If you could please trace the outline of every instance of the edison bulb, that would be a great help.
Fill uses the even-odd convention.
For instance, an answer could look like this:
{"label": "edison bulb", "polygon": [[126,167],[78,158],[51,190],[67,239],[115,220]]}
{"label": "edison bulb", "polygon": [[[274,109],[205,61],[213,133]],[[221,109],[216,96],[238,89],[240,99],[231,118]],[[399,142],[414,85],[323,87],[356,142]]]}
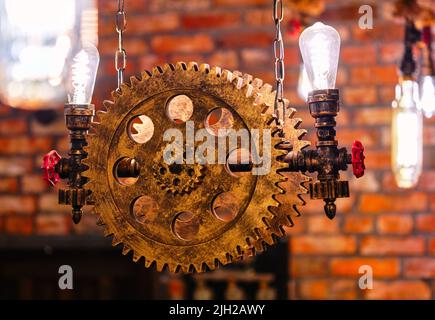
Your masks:
{"label": "edison bulb", "polygon": [[99,54],[97,48],[90,43],[86,43],[81,47],[73,57],[72,62],[68,86],[68,104],[86,105],[91,103],[99,62]]}
{"label": "edison bulb", "polygon": [[416,82],[411,80],[405,80],[396,86],[396,99],[393,103],[392,140],[392,168],[397,185],[402,188],[409,188],[414,187],[417,183],[422,171],[422,111],[417,107],[418,97],[418,86]]}
{"label": "edison bulb", "polygon": [[302,100],[306,101],[308,96],[309,92],[312,91],[311,85],[309,81],[307,73],[305,69],[304,64],[301,64],[299,76],[298,83],[297,91],[299,96]]}
{"label": "edison bulb", "polygon": [[435,112],[435,75],[426,75],[421,78],[420,85],[420,98],[419,105],[423,112],[426,117],[429,118],[433,116]]}
{"label": "edison bulb", "polygon": [[328,89],[333,89],[335,86],[340,48],[340,37],[338,32],[332,27],[324,24],[320,22],[316,22],[315,24],[305,29],[300,35],[299,42],[300,49],[309,81],[313,90]]}

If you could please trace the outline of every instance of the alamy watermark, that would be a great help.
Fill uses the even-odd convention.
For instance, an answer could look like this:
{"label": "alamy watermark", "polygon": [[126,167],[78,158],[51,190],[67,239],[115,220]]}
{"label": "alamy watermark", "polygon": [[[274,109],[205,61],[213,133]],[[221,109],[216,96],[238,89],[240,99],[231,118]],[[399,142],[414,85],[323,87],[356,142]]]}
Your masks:
{"label": "alamy watermark", "polygon": [[58,273],[62,275],[59,278],[58,283],[59,289],[64,290],[68,289],[71,290],[73,289],[73,270],[71,266],[69,265],[61,265],[58,270]]}

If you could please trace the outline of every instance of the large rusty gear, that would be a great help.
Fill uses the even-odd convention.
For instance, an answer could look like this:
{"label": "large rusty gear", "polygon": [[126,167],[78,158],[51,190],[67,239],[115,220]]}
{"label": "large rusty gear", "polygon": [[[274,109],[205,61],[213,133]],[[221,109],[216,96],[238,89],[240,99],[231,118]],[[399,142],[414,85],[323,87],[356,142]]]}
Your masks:
{"label": "large rusty gear", "polygon": [[[104,102],[107,111],[98,112],[99,122],[93,125],[93,134],[89,135],[88,158],[84,161],[89,169],[83,175],[90,179],[86,187],[92,190],[95,211],[100,217],[100,224],[105,225],[105,236],[113,235],[113,245],[123,243],[123,255],[133,250],[133,260],[137,261],[144,256],[146,268],[154,263],[158,271],[166,269],[172,272],[206,271],[231,262],[242,257],[264,249],[264,243],[273,243],[274,235],[283,236],[282,226],[292,226],[290,217],[297,213],[296,206],[304,204],[299,196],[307,190],[301,185],[308,179],[303,174],[284,172],[286,164],[278,160],[287,153],[289,146],[297,150],[307,145],[299,140],[304,132],[297,128],[299,121],[290,117],[284,128],[279,128],[270,113],[271,106],[268,102],[273,94],[269,86],[260,84],[258,79],[254,84],[228,71],[194,63],[178,63],[155,68],[150,72],[143,72],[141,78],[131,77],[131,84],[123,84],[120,90],[112,93],[113,101]],[[271,168],[269,175],[246,175],[236,178],[229,174],[223,165],[205,165],[201,183],[186,193],[166,192],[153,177],[153,163],[150,159],[166,144],[161,137],[164,130],[176,127],[183,131],[183,125],[172,122],[167,118],[166,107],[169,100],[178,95],[186,95],[193,101],[194,110],[190,120],[194,121],[195,129],[204,128],[204,122],[208,114],[217,107],[230,110],[234,118],[234,129],[270,129],[272,133]],[[154,122],[154,132],[152,138],[142,145],[133,141],[128,131],[132,119],[144,114]],[[140,173],[135,184],[129,185],[121,184],[114,173],[118,162],[126,157],[133,158],[140,163]],[[237,201],[237,213],[230,222],[219,220],[213,212],[213,203],[222,193],[231,193]],[[191,223],[186,230],[194,233],[194,237],[185,237],[183,233],[177,232],[177,227]],[[139,207],[142,213],[138,216],[134,210],[138,199],[147,198]]]}

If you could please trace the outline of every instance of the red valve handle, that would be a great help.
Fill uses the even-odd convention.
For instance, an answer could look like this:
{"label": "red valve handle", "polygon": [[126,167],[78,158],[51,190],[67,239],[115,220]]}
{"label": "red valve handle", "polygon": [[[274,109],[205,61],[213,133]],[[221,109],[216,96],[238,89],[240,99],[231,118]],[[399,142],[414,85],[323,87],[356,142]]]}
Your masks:
{"label": "red valve handle", "polygon": [[364,147],[360,141],[356,140],[355,140],[352,146],[352,161],[353,173],[357,179],[364,175],[365,167],[364,161],[365,157],[364,152]]}
{"label": "red valve handle", "polygon": [[59,174],[55,171],[55,167],[62,157],[55,150],[51,150],[48,154],[44,155],[43,159],[43,163],[41,167],[43,170],[43,178],[50,186],[54,186],[60,179],[60,178]]}

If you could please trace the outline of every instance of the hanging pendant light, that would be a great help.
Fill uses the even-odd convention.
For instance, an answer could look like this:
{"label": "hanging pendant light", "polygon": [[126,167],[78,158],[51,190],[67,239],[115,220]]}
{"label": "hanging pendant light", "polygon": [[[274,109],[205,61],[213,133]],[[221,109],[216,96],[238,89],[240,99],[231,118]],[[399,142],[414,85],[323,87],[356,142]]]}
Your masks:
{"label": "hanging pendant light", "polygon": [[416,67],[413,57],[413,46],[417,41],[419,37],[419,32],[415,27],[413,21],[407,20],[405,30],[405,46],[404,55],[400,66],[401,76],[399,83],[396,87],[396,94],[395,99],[392,103],[393,110],[392,117],[392,169],[397,185],[401,188],[409,188],[414,187],[417,183],[422,171],[422,152],[423,148],[422,129],[423,124],[422,119],[422,112],[418,106],[419,102],[418,95],[418,85],[413,78]]}

